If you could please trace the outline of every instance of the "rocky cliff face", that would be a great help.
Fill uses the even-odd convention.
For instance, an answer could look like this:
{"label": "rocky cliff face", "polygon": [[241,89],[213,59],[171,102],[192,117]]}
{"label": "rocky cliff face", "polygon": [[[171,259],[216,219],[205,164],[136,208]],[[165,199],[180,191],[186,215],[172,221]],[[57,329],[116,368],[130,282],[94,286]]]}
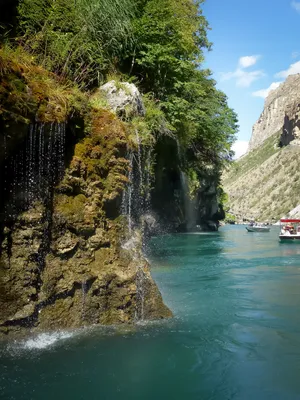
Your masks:
{"label": "rocky cliff face", "polygon": [[180,149],[178,149],[178,143],[172,137],[164,136],[157,141],[155,149],[156,158],[155,161],[155,184],[152,194],[152,207],[161,222],[164,229],[171,231],[191,231],[195,230],[214,231],[218,229],[219,221],[224,218],[224,214],[218,198],[218,189],[220,177],[219,172],[210,164],[204,165],[200,175],[197,176],[196,187],[190,187],[194,185],[180,168]]}
{"label": "rocky cliff face", "polygon": [[273,222],[286,215],[292,210],[299,205],[300,201],[299,181],[300,177],[299,169],[300,141],[300,74],[289,76],[285,82],[281,84],[279,88],[271,92],[266,100],[264,110],[258,121],[254,126],[248,153],[234,164],[223,176],[224,188],[229,195],[230,201],[230,212],[236,216],[238,220],[247,219],[265,220]]}
{"label": "rocky cliff face", "polygon": [[[142,230],[147,233],[166,226],[168,230],[175,230],[189,222],[184,204],[186,196],[181,179],[181,158],[177,140],[164,126],[153,134],[146,122],[145,108],[141,97],[135,85],[119,82],[110,82],[100,88],[91,96],[62,85],[55,76],[32,64],[27,55],[0,52],[0,62],[6,67],[1,69],[0,112],[0,333],[7,334],[35,329],[47,330],[96,324],[115,324],[171,317],[171,312],[164,304],[158,289],[151,276],[149,266],[142,253]],[[217,197],[219,174],[208,166],[198,178],[200,183],[194,193],[193,227],[197,223],[206,229],[216,229],[219,212]],[[154,223],[150,211],[154,209],[157,217]],[[20,57],[25,57],[21,64]]]}
{"label": "rocky cliff face", "polygon": [[300,145],[300,91],[299,87],[299,99],[290,104],[286,107],[284,121],[281,135],[280,140],[280,146],[286,146],[289,144],[296,145]]}
{"label": "rocky cliff face", "polygon": [[290,146],[278,147],[280,135],[276,134],[267,139],[259,148],[255,149],[244,156],[227,171],[223,176],[223,185],[224,189],[229,196],[230,213],[236,216],[238,221],[247,220],[256,220],[273,222],[277,221],[300,203],[300,192],[299,187],[300,173],[299,168],[300,146]]}
{"label": "rocky cliff face", "polygon": [[[270,92],[265,101],[264,109],[258,120],[253,127],[251,139],[249,145],[248,151],[251,151],[259,146],[269,137],[275,133],[282,130],[284,123],[289,133],[293,128],[289,121],[294,118],[295,113],[295,109],[300,101],[300,74],[294,74],[296,75],[291,75],[276,89]],[[285,139],[284,143],[286,143]]]}
{"label": "rocky cliff face", "polygon": [[[122,203],[127,186],[134,175],[132,169],[138,168],[132,158],[139,159],[140,144],[130,139],[131,130],[111,112],[102,108],[92,106],[86,111],[82,126],[75,126],[71,119],[64,122],[39,122],[28,125],[27,133],[24,125],[22,140],[18,139],[11,143],[9,154],[5,149],[2,159],[0,262],[0,333],[10,334],[34,328],[42,330],[57,329],[95,324],[107,324],[130,323],[138,320],[166,318],[172,315],[163,302],[159,291],[150,274],[149,266],[142,253],[142,239],[137,221],[133,224],[134,195],[130,196],[130,216],[127,209],[122,214]],[[2,140],[6,144],[6,133],[4,132]],[[140,194],[136,194],[136,200],[140,200]]]}

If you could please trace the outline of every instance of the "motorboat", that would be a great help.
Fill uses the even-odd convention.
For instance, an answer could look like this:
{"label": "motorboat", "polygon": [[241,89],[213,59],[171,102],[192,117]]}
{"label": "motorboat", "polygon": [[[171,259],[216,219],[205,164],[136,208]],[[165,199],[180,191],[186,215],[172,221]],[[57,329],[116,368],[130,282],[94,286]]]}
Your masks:
{"label": "motorboat", "polygon": [[250,225],[246,226],[247,231],[250,232],[269,232],[270,230],[270,226],[263,225],[259,225],[255,224],[254,225]]}
{"label": "motorboat", "polygon": [[300,243],[300,219],[287,219],[285,218],[280,220],[280,231],[279,238],[281,242],[296,242]]}

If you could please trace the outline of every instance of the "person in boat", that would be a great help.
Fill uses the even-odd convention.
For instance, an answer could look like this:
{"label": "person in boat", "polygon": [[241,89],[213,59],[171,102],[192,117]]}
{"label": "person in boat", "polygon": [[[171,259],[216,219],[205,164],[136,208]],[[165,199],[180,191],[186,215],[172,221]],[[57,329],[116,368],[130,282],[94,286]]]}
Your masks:
{"label": "person in boat", "polygon": [[288,230],[290,234],[295,234],[296,233],[294,227],[295,226],[288,224],[290,225],[287,225]]}
{"label": "person in boat", "polygon": [[284,226],[283,227],[281,230],[281,235],[289,235],[291,234],[290,230],[290,226],[288,225]]}

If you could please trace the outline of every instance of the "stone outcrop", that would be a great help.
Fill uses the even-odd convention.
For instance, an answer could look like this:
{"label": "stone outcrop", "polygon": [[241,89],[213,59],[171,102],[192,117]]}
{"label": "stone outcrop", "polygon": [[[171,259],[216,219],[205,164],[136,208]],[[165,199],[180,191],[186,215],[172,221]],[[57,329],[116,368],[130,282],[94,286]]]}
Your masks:
{"label": "stone outcrop", "polygon": [[269,137],[258,147],[249,152],[235,163],[224,173],[222,182],[225,191],[229,196],[229,204],[230,208],[229,213],[234,215],[238,221],[248,220],[255,220],[266,221],[273,223],[277,221],[298,205],[300,196],[299,185],[300,173],[299,168],[300,146],[291,145],[297,140],[292,141],[290,145],[284,146],[279,145],[282,135],[278,133]]}
{"label": "stone outcrop", "polygon": [[290,144],[295,145],[300,145],[300,87],[299,90],[299,100],[287,106],[286,108],[283,127],[281,136],[280,141],[281,146],[286,146]]}
{"label": "stone outcrop", "polygon": [[273,222],[286,215],[291,210],[298,206],[300,193],[298,189],[300,176],[299,172],[300,138],[300,74],[290,75],[277,89],[271,91],[266,99],[264,109],[259,119],[253,127],[253,133],[249,145],[249,152],[226,172],[223,176],[224,189],[229,195],[230,213],[236,216],[239,221],[257,219]]}
{"label": "stone outcrop", "polygon": [[[163,302],[159,291],[150,274],[149,266],[142,254],[142,241],[137,229],[129,235],[126,218],[120,215],[122,196],[128,177],[129,162],[126,158],[128,134],[123,123],[111,112],[102,109],[92,109],[88,118],[88,132],[74,144],[68,143],[71,152],[62,178],[54,185],[55,163],[49,163],[56,153],[58,168],[62,161],[59,146],[55,145],[57,139],[46,135],[42,142],[40,128],[31,129],[28,151],[29,163],[32,163],[31,180],[22,187],[15,180],[11,188],[26,190],[28,186],[44,181],[44,193],[33,190],[30,196],[30,204],[17,213],[6,213],[24,195],[19,193],[7,199],[2,218],[0,269],[0,332],[7,334],[32,329],[47,330],[77,327],[94,324],[112,324],[131,323],[138,320],[147,320],[164,318],[172,315]],[[36,165],[32,165],[36,151],[40,151],[41,143],[45,144]],[[26,157],[17,156],[16,161],[22,163],[26,163]],[[40,177],[41,171],[47,171]]]}
{"label": "stone outcrop", "polygon": [[219,221],[225,218],[225,213],[219,201],[218,196],[218,190],[217,188],[218,180],[216,175],[214,178],[210,177],[210,179],[203,179],[201,187],[198,194],[197,215],[198,213],[197,222],[197,227],[202,231],[217,231],[219,226]]}
{"label": "stone outcrop", "polygon": [[[142,253],[142,240],[139,229],[142,225],[146,238],[162,227],[171,232],[188,223],[184,202],[186,194],[181,181],[181,160],[179,143],[166,127],[165,120],[161,121],[161,130],[155,135],[146,130],[139,133],[136,120],[143,126],[145,111],[141,95],[135,85],[112,81],[98,89],[92,96],[78,95],[76,90],[71,95],[44,71],[46,79],[40,80],[49,86],[36,85],[35,79],[41,71],[35,67],[23,76],[16,65],[6,76],[6,88],[0,106],[0,146],[0,215],[0,334],[24,333],[30,329],[47,330],[77,327],[94,324],[118,324],[171,317],[172,313],[165,305],[158,289],[151,276],[149,266]],[[216,229],[220,212],[217,198],[219,174],[210,167],[203,167],[203,176],[199,177],[200,185],[194,195],[196,201],[193,228],[197,222],[202,229]],[[18,79],[17,89],[11,81],[11,75]],[[28,105],[24,112],[22,104]]]}
{"label": "stone outcrop", "polygon": [[126,82],[118,82],[111,80],[99,88],[99,93],[103,95],[110,108],[116,113],[120,116],[131,116],[136,115],[145,116],[145,108],[143,102],[142,97],[137,87],[133,84]]}
{"label": "stone outcrop", "polygon": [[[251,151],[259,146],[270,136],[282,130],[284,125],[289,137],[293,134],[295,113],[298,113],[297,108],[300,103],[300,74],[294,74],[296,75],[291,75],[276,89],[270,92],[265,101],[264,109],[258,120],[253,127],[251,139],[249,145],[248,151]],[[287,143],[288,139],[283,138],[283,142]]]}
{"label": "stone outcrop", "polygon": [[219,225],[219,220],[223,219],[225,216],[219,201],[218,188],[220,178],[218,169],[211,163],[207,163],[203,162],[201,174],[198,174],[192,185],[195,185],[191,191],[189,187],[189,179],[181,169],[180,150],[178,147],[178,142],[170,136],[164,135],[157,140],[155,151],[156,156],[155,169],[155,184],[152,194],[152,206],[161,224],[155,229],[162,231],[190,231],[199,229],[205,231],[217,230]]}

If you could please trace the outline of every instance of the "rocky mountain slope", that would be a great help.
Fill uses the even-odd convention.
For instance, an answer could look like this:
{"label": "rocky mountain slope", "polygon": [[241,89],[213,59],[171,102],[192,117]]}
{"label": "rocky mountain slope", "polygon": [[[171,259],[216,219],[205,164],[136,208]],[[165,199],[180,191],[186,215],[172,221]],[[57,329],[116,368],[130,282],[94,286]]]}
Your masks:
{"label": "rocky mountain slope", "polygon": [[265,101],[264,109],[258,120],[253,126],[252,135],[249,144],[248,152],[256,148],[272,135],[282,129],[285,121],[285,116],[287,112],[291,118],[294,114],[294,107],[297,106],[297,101],[300,100],[300,74],[294,74],[296,75],[291,75],[276,89],[270,92]]}
{"label": "rocky mountain slope", "polygon": [[228,193],[230,211],[238,220],[247,219],[253,219],[274,222],[299,205],[300,201],[300,172],[299,163],[300,157],[299,136],[300,74],[288,76],[286,81],[277,89],[271,92],[265,102],[265,107],[258,121],[254,126],[248,153],[232,165],[223,175],[224,190]]}

